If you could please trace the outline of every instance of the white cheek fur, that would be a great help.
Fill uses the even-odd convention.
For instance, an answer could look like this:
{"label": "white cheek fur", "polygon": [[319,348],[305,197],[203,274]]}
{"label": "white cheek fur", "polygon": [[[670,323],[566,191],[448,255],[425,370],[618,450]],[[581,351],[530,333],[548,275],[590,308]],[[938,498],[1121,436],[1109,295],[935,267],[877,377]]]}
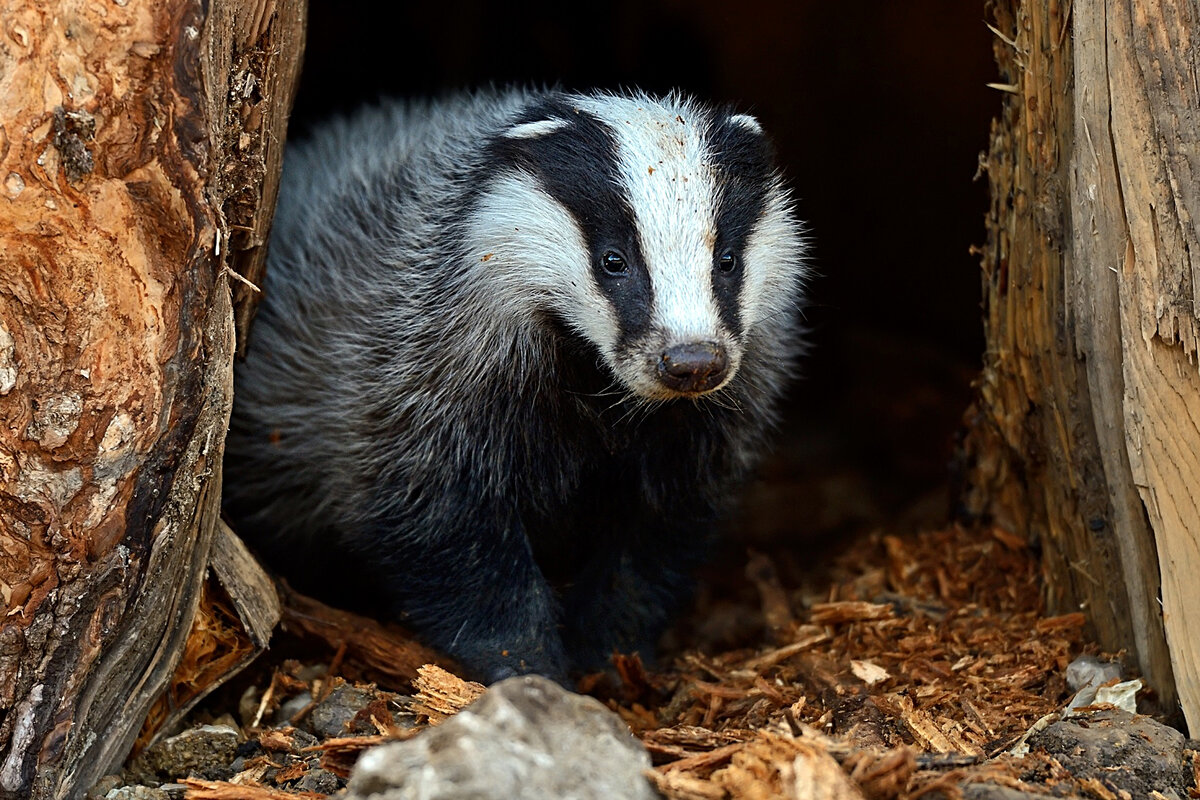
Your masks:
{"label": "white cheek fur", "polygon": [[531,316],[548,307],[589,340],[611,361],[620,335],[619,322],[608,300],[597,285],[591,269],[591,260],[583,232],[567,208],[544,192],[535,178],[525,173],[514,173],[498,179],[484,196],[470,221],[469,240],[477,249],[467,254],[475,269],[488,271],[493,280],[477,281],[477,285],[500,289],[504,296],[503,301]]}
{"label": "white cheek fur", "polygon": [[791,212],[789,196],[779,187],[774,187],[767,195],[762,214],[748,238],[743,261],[745,267],[742,290],[741,322],[744,330],[752,331],[765,321],[789,311],[795,305],[799,286],[807,273],[804,264],[804,244],[801,230]]}

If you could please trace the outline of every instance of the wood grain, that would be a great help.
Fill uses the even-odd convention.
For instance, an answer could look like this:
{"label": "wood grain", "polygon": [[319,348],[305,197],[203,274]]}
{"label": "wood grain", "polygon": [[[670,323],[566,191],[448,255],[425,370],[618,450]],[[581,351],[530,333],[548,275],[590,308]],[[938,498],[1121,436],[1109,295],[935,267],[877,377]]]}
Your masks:
{"label": "wood grain", "polygon": [[1114,650],[1129,646],[1135,635],[1124,590],[1109,578],[1122,572],[1114,509],[1105,477],[1104,449],[1094,421],[1089,363],[1080,359],[1081,320],[1073,296],[1081,277],[1071,256],[1070,159],[1077,134],[1072,98],[1073,66],[1069,9],[1058,2],[999,0],[987,5],[997,34],[994,43],[1001,85],[1007,86],[1001,116],[993,122],[989,151],[984,162],[992,200],[982,261],[987,348],[976,403],[968,414],[967,451],[971,459],[967,506],[1010,530],[1027,535],[1042,547],[1049,608],[1062,612],[1085,608],[1092,630],[1103,645]]}
{"label": "wood grain", "polygon": [[1122,309],[1122,272],[1128,237],[1111,127],[1110,59],[1105,4],[1089,3],[1074,10],[1074,61],[1077,87],[1074,93],[1077,133],[1073,151],[1071,197],[1073,280],[1070,297],[1076,320],[1076,348],[1086,364],[1093,414],[1112,512],[1111,523],[1121,555],[1120,572],[1105,583],[1116,594],[1124,587],[1133,636],[1128,643],[1153,686],[1171,686],[1175,682],[1159,598],[1160,574],[1154,531],[1134,479],[1127,443],[1125,372],[1127,358]]}
{"label": "wood grain", "polygon": [[1107,351],[1100,367],[1112,372],[1120,364],[1121,408],[1113,409],[1107,396],[1103,413],[1110,416],[1110,428],[1123,433],[1122,444],[1114,440],[1110,462],[1129,466],[1110,470],[1108,483],[1121,493],[1138,493],[1153,534],[1128,563],[1124,575],[1136,612],[1150,608],[1138,621],[1139,635],[1163,626],[1183,712],[1192,731],[1200,728],[1200,624],[1200,491],[1200,374],[1196,360],[1200,343],[1195,277],[1200,267],[1200,240],[1194,224],[1200,210],[1200,93],[1196,87],[1198,49],[1192,36],[1200,5],[1188,1],[1127,0],[1098,4],[1076,20],[1076,37],[1088,60],[1079,64],[1080,112],[1089,136],[1078,143],[1081,178],[1074,190],[1080,218],[1075,230],[1081,260],[1087,258],[1094,280],[1087,288],[1116,289],[1121,348]]}
{"label": "wood grain", "polygon": [[1194,31],[1200,8],[1196,0],[1087,0],[1066,6],[1049,0],[996,3],[999,63],[1012,92],[996,125],[987,164],[993,199],[984,263],[988,350],[968,442],[974,457],[974,507],[1043,542],[1052,601],[1058,609],[1083,608],[1105,648],[1129,650],[1170,711],[1177,703],[1193,732],[1200,726],[1200,643],[1189,632],[1200,626],[1200,470],[1200,299],[1196,295],[1200,250],[1196,222],[1200,207],[1200,104]]}
{"label": "wood grain", "polygon": [[[232,392],[233,316],[222,241],[227,241],[226,201],[254,148],[230,148],[235,125],[246,132],[250,115],[230,115],[228,77],[211,68],[215,55],[249,51],[277,25],[277,5],[179,0],[157,3],[0,1],[0,798],[76,797],[123,758],[151,702],[170,678],[192,623],[219,509],[219,469]],[[283,131],[263,127],[247,135],[283,141]],[[299,48],[259,55],[298,61]],[[283,89],[261,105],[291,103]],[[253,28],[259,35],[248,44],[235,34]],[[303,19],[303,3],[279,4]],[[233,26],[228,18],[259,20],[255,26]]]}

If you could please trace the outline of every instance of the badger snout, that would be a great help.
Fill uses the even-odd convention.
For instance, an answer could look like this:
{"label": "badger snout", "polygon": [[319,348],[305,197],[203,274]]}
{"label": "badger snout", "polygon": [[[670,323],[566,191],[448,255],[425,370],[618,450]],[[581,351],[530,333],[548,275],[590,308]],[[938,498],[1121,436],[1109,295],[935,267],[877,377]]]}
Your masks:
{"label": "badger snout", "polygon": [[658,377],[662,384],[673,391],[686,394],[699,394],[720,386],[728,372],[729,362],[725,348],[713,341],[675,345],[662,352],[657,369]]}

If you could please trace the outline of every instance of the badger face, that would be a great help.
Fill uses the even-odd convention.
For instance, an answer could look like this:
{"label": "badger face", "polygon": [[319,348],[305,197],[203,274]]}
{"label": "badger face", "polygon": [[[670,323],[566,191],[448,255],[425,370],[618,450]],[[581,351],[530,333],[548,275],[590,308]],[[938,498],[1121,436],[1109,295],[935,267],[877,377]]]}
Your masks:
{"label": "badger face", "polygon": [[790,202],[774,168],[768,141],[752,116],[715,112],[676,96],[665,98],[602,96],[565,96],[538,105],[495,139],[489,158],[495,169],[472,216],[472,239],[482,251],[479,265],[501,281],[515,310],[552,312],[595,346],[613,375],[629,393],[651,401],[716,393],[736,377],[756,327],[794,304],[802,249]]}

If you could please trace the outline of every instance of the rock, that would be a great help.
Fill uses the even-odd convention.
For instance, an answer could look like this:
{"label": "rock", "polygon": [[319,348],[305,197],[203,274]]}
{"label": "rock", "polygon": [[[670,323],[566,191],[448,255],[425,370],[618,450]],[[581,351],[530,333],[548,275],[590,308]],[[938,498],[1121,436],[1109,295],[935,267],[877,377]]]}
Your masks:
{"label": "rock", "polygon": [[[982,783],[984,784],[970,784],[962,787],[964,800],[1045,800],[1051,795],[1043,794],[1036,794],[994,784]],[[1066,797],[1060,797],[1060,800],[1084,800],[1076,795],[1071,795]]]}
{"label": "rock", "polygon": [[310,723],[315,733],[322,738],[330,738],[356,734],[378,733],[373,727],[356,721],[357,715],[366,708],[377,698],[377,694],[348,684],[343,684],[338,686],[325,698],[313,708],[310,714]]}
{"label": "rock", "polygon": [[120,775],[111,774],[101,777],[86,795],[86,800],[103,800],[109,791],[124,786],[126,782]]}
{"label": "rock", "polygon": [[312,703],[312,695],[306,691],[298,694],[283,702],[271,717],[272,724],[277,725],[287,724],[295,717]]}
{"label": "rock", "polygon": [[1117,710],[1098,712],[1053,723],[1029,738],[1029,748],[1042,750],[1053,757],[1078,780],[1094,779],[1115,794],[1125,791],[1134,797],[1150,797],[1153,790],[1165,797],[1187,797],[1192,784],[1192,769],[1184,754],[1186,740],[1181,733],[1152,719]]}
{"label": "rock", "polygon": [[501,681],[489,689],[482,698],[444,723],[408,741],[392,743],[370,750],[360,759],[352,775],[346,800],[401,800],[417,797],[427,800],[609,800],[660,800],[643,773],[651,767],[649,755],[619,718],[594,699],[569,693],[553,682],[537,676],[522,676]]}
{"label": "rock", "polygon": [[[1105,685],[1118,681],[1122,675],[1122,667],[1118,662],[1104,661],[1090,655],[1085,655],[1077,658],[1066,667],[1065,676],[1068,685],[1076,694],[1067,705],[1064,715],[1069,716],[1079,708],[1088,706],[1097,701],[1098,690]],[[1132,712],[1137,708],[1133,705],[1128,705],[1125,710]],[[1128,702],[1132,704],[1135,698],[1130,697]]]}
{"label": "rock", "polygon": [[327,795],[337,792],[341,787],[341,781],[336,775],[324,769],[314,768],[305,773],[291,788],[296,792],[312,792]]}
{"label": "rock", "polygon": [[138,785],[126,786],[110,790],[105,796],[105,800],[170,800],[170,794],[165,790]]}
{"label": "rock", "polygon": [[1088,687],[1097,687],[1107,683],[1118,681],[1122,676],[1122,668],[1119,662],[1103,661],[1091,655],[1084,655],[1077,658],[1068,665],[1065,672],[1065,677],[1069,687],[1076,692]]}
{"label": "rock", "polygon": [[190,777],[212,780],[222,780],[231,776],[230,765],[236,756],[240,735],[237,729],[223,725],[201,725],[154,744],[140,755],[131,766],[130,773],[141,780],[148,777],[160,780]]}

